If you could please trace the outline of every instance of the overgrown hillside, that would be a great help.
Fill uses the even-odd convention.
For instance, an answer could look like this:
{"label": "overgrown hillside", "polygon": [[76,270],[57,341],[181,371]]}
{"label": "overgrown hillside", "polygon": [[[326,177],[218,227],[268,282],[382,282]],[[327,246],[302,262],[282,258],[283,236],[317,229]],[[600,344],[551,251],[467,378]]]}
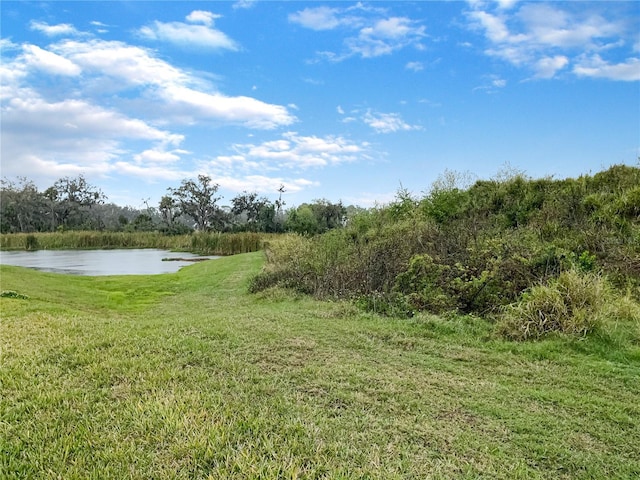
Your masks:
{"label": "overgrown hillside", "polygon": [[500,332],[514,338],[538,337],[554,330],[583,334],[598,329],[604,319],[637,321],[640,295],[640,168],[618,165],[596,174],[563,180],[527,178],[520,173],[489,181],[479,181],[465,188],[460,186],[461,176],[447,171],[421,199],[400,190],[395,202],[383,208],[363,212],[351,220],[346,228],[314,237],[288,236],[267,245],[267,268],[252,281],[252,290],[258,291],[277,285],[322,297],[351,298],[362,306],[380,312],[409,315],[421,310],[439,313],[454,311],[497,319]]}

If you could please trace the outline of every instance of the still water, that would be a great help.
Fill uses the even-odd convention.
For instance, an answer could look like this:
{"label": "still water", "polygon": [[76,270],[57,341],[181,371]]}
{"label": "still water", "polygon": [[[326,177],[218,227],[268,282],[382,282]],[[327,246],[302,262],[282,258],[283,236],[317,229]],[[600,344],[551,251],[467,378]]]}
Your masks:
{"label": "still water", "polygon": [[202,257],[194,254],[182,252],[174,252],[158,249],[114,249],[110,250],[41,250],[29,252],[25,251],[0,251],[0,264],[13,265],[31,268],[49,272],[78,275],[94,276],[115,275],[136,275],[170,273],[178,271],[181,267],[193,264],[193,261],[178,260],[168,261],[162,261],[167,258],[182,259],[207,258],[207,259],[220,258],[213,256]]}

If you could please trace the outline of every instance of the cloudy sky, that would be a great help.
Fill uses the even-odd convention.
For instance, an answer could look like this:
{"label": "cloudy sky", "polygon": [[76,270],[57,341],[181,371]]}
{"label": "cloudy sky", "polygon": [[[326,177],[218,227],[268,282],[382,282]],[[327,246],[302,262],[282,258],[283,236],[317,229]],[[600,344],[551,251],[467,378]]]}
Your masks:
{"label": "cloudy sky", "polygon": [[618,162],[637,166],[640,149],[640,2],[416,1],[412,2],[180,1],[36,1],[1,1],[1,173],[4,178],[28,177],[44,190],[60,177],[83,175],[115,203],[140,207],[146,199],[151,205],[182,180],[206,173],[214,179],[227,202],[244,189],[275,198],[280,184],[285,186],[288,207],[319,198],[366,206],[390,201],[400,186],[420,195],[446,169],[489,178],[508,167],[523,170],[530,176],[563,178],[598,171]]}

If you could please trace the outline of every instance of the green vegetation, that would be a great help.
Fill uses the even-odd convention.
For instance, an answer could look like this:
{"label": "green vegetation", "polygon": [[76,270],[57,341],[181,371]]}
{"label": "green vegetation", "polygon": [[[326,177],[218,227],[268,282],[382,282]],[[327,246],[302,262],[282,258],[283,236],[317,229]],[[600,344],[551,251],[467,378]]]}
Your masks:
{"label": "green vegetation", "polygon": [[219,187],[208,175],[198,175],[197,179],[184,179],[178,188],[168,188],[168,194],[161,198],[157,208],[149,205],[148,199],[143,201],[146,207],[142,210],[106,203],[106,196],[81,175],[77,178],[63,177],[43,192],[39,191],[35,183],[25,178],[19,178],[14,181],[4,178],[0,182],[0,234],[67,231],[157,232],[167,235],[185,235],[196,230],[200,232],[249,232],[272,233],[292,232],[314,234],[342,226],[348,210],[340,203],[335,204],[323,199],[284,211],[285,201],[281,198],[286,189],[282,184],[278,190],[278,198],[272,201],[255,193],[244,192],[231,199],[230,205],[220,205],[222,197],[217,195]]}
{"label": "green vegetation", "polygon": [[231,255],[258,251],[263,248],[264,243],[274,238],[273,234],[247,232],[241,233],[230,233],[208,232],[179,235],[164,235],[157,232],[109,232],[87,231],[67,231],[63,232],[28,234],[8,234],[0,235],[0,249],[7,250],[65,249],[130,248],[156,248],[180,251],[190,251],[204,255]]}
{"label": "green vegetation", "polygon": [[[535,180],[513,172],[491,181],[478,181],[468,186],[460,185],[466,178],[447,171],[422,198],[415,198],[401,189],[395,202],[385,207],[363,212],[351,218],[347,226],[316,237],[290,236],[268,243],[266,269],[252,280],[251,290],[255,292],[275,286],[290,288],[322,298],[349,299],[370,310],[391,315],[411,316],[420,310],[438,314],[449,312],[477,315],[500,322],[500,331],[512,338],[535,338],[557,331],[582,336],[598,329],[603,315],[610,320],[639,322],[640,277],[640,167],[615,166],[596,175],[564,180],[543,179]],[[618,310],[603,307],[612,304],[628,305]]]}
{"label": "green vegetation", "polygon": [[[0,478],[252,478],[617,479],[640,478],[640,168],[616,166],[595,175],[566,180],[530,179],[516,172],[490,181],[469,182],[465,177],[447,171],[421,199],[401,190],[393,204],[347,216],[344,207],[324,201],[301,205],[278,219],[290,234],[267,234],[283,206],[246,193],[236,198],[231,213],[243,222],[232,227],[244,233],[195,232],[178,234],[177,214],[189,201],[202,231],[221,226],[220,209],[208,210],[218,187],[205,178],[194,184],[183,182],[181,197],[163,197],[161,216],[173,235],[142,231],[69,231],[37,234],[32,230],[0,236],[2,249],[152,247],[236,256],[194,264],[174,274],[147,276],[72,277],[0,265],[0,362]],[[37,218],[20,202],[12,204],[14,219],[25,227]],[[157,226],[150,215],[136,225]],[[24,198],[37,198],[37,191],[25,189]]]}
{"label": "green vegetation", "polygon": [[576,338],[552,336],[535,342],[511,342],[493,334],[493,324],[473,316],[435,316],[422,312],[409,319],[395,319],[364,312],[345,302],[324,302],[273,287],[253,296],[246,292],[250,279],[264,265],[262,252],[197,263],[174,274],[151,276],[78,277],[49,274],[16,267],[0,266],[2,289],[15,293],[1,296],[0,478],[90,478],[161,478],[362,478],[623,479],[640,477],[640,337],[628,322],[611,326],[620,333]]}

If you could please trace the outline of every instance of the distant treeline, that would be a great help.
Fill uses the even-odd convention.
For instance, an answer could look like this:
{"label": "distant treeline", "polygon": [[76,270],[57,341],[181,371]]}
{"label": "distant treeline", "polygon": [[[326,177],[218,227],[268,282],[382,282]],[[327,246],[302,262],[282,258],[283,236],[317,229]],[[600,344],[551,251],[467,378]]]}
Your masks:
{"label": "distant treeline", "polygon": [[320,297],[348,298],[367,308],[384,313],[410,315],[421,310],[437,313],[453,311],[500,319],[503,331],[514,338],[536,337],[557,330],[584,334],[595,329],[602,318],[630,318],[640,331],[638,301],[640,297],[640,168],[619,165],[602,172],[573,179],[533,179],[516,172],[494,179],[465,184],[463,175],[447,172],[421,198],[399,190],[396,200],[387,206],[364,211],[353,217],[344,228],[313,237],[287,236],[271,242],[266,249],[268,263],[263,272],[253,279],[252,290],[257,291],[276,286],[291,288]]}
{"label": "distant treeline", "polygon": [[157,232],[170,235],[180,235],[195,232],[252,232],[273,233],[292,232],[308,234],[317,234],[343,225],[348,211],[341,202],[333,203],[323,199],[285,210],[285,202],[282,198],[284,187],[278,189],[278,199],[272,201],[254,192],[244,192],[231,199],[230,205],[220,206],[221,196],[217,196],[218,186],[208,176],[200,175],[196,180],[184,179],[178,188],[169,188],[156,207],[146,204],[146,208],[138,209],[107,203],[107,198],[100,189],[92,186],[82,175],[76,178],[65,177],[60,179],[44,191],[39,191],[33,182],[25,178],[14,180],[2,179],[0,191],[0,234],[69,231]]}

